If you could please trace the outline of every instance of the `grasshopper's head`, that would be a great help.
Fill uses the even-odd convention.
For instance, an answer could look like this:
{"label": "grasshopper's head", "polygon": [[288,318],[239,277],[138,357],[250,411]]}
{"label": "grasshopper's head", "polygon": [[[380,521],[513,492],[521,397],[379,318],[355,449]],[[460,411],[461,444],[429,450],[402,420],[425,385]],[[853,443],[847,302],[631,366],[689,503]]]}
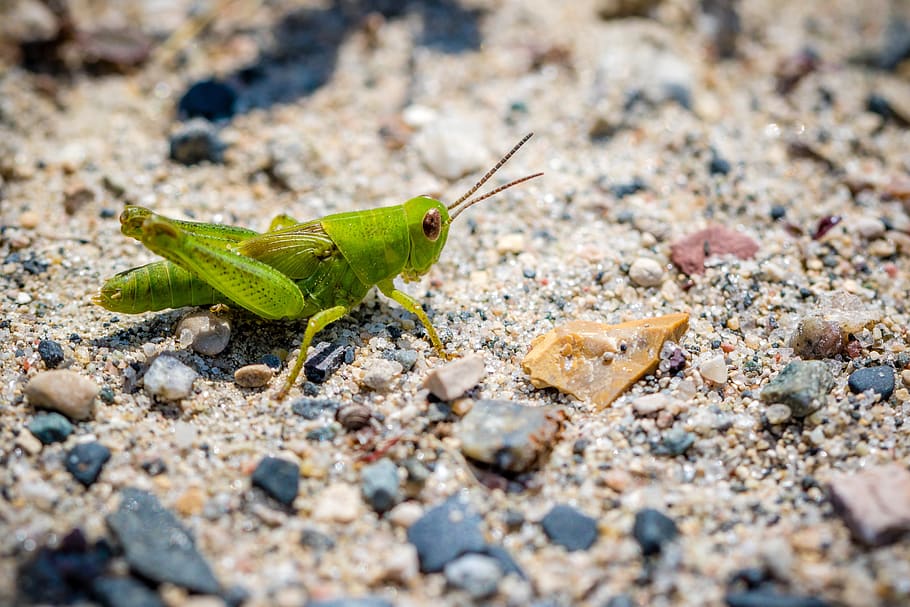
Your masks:
{"label": "grasshopper's head", "polygon": [[463,211],[474,204],[491,197],[513,186],[542,175],[538,173],[521,178],[496,188],[490,192],[473,198],[470,197],[505,164],[509,159],[534,133],[529,133],[469,190],[455,202],[447,206],[435,199],[424,196],[413,198],[404,204],[410,236],[411,248],[408,266],[402,274],[405,280],[414,280],[426,273],[437,260],[446,242],[450,223]]}

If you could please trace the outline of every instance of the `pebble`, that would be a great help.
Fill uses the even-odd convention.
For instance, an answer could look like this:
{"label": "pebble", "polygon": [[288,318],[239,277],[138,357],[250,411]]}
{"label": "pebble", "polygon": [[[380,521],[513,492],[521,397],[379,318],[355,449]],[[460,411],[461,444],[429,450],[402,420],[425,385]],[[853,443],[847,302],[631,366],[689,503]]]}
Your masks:
{"label": "pebble", "polygon": [[789,406],[782,404],[772,404],[766,409],[765,414],[769,423],[773,425],[785,423],[790,420],[792,416],[792,412]]}
{"label": "pebble", "polygon": [[183,120],[200,117],[213,122],[231,118],[235,112],[238,96],[236,90],[229,84],[213,79],[208,79],[193,83],[182,96],[178,103],[178,115]]}
{"label": "pebble", "polygon": [[206,310],[191,313],[181,318],[177,326],[176,333],[181,345],[188,346],[197,353],[207,356],[216,356],[225,350],[231,338],[231,324],[227,319]]}
{"label": "pebble", "polygon": [[442,118],[424,127],[414,139],[414,144],[421,159],[428,169],[438,177],[454,180],[484,168],[488,165],[488,154],[483,144],[483,134],[476,124],[453,118]]}
{"label": "pebble", "polygon": [[381,514],[390,510],[400,500],[398,468],[392,461],[385,457],[374,463],[361,468],[361,488],[365,499],[376,512]]}
{"label": "pebble", "polygon": [[198,551],[194,540],[188,531],[170,511],[164,508],[153,494],[136,488],[121,489],[121,501],[117,510],[106,517],[107,524],[123,549],[126,561],[134,572],[155,583],[170,583],[194,592],[206,594],[217,594],[221,588],[208,563]]}
{"label": "pebble", "polygon": [[65,213],[69,215],[74,215],[87,204],[93,201],[95,197],[95,192],[82,183],[76,183],[66,188],[64,192],[64,197],[63,204]]}
{"label": "pebble", "polygon": [[444,573],[446,580],[451,587],[465,591],[474,599],[481,599],[491,596],[496,593],[501,578],[503,574],[497,559],[481,554],[469,553],[455,559],[444,566]]}
{"label": "pebble", "polygon": [[701,274],[706,270],[704,264],[707,257],[720,255],[731,254],[741,259],[751,259],[759,249],[759,245],[748,236],[722,226],[713,226],[689,235],[671,244],[671,259],[686,275]]}
{"label": "pebble", "polygon": [[821,408],[825,403],[828,393],[834,385],[835,378],[825,362],[814,361],[792,361],[761,390],[761,401],[770,404],[780,403],[789,406],[794,417],[802,418]]}
{"label": "pebble", "polygon": [[342,598],[325,599],[317,600],[310,600],[306,602],[305,607],[394,607],[393,603],[383,598],[379,597],[363,596],[365,597],[350,598],[346,597]]}
{"label": "pebble", "polygon": [[869,216],[863,216],[850,223],[850,228],[862,237],[866,239],[871,240],[885,235],[885,225],[880,218]]}
{"label": "pebble", "polygon": [[496,245],[496,250],[500,255],[511,254],[518,254],[524,252],[526,245],[524,235],[520,233],[511,233],[503,236],[498,239]]}
{"label": "pebble", "polygon": [[95,397],[99,394],[99,387],[91,380],[73,371],[67,370],[52,370],[39,373],[30,380],[24,391],[32,407],[50,409],[59,412],[76,421],[89,419],[93,418]]}
{"label": "pebble", "polygon": [[869,546],[881,546],[893,543],[910,530],[910,472],[901,463],[888,463],[852,473],[839,474],[833,477],[828,487],[830,499],[835,509],[850,529],[855,539]]}
{"label": "pebble", "polygon": [[442,571],[446,565],[466,553],[483,552],[486,544],[480,528],[481,519],[467,503],[456,494],[428,511],[417,521],[407,529],[407,539],[417,549],[421,573],[433,573]]}
{"label": "pebble", "polygon": [[[4,585],[4,605],[52,605],[87,604],[84,591],[108,566],[111,556],[110,546],[102,539],[90,545],[81,529],[77,528],[63,536],[56,547],[41,546],[30,556],[23,555],[23,561],[18,568],[10,568],[10,582],[15,581],[15,592],[11,585]],[[16,595],[18,600],[11,600]]]}
{"label": "pebble", "polygon": [[794,354],[804,359],[810,359],[814,360],[832,358],[843,352],[847,339],[838,322],[826,320],[817,316],[808,316],[800,320],[794,333],[791,338],[790,345],[794,349]]}
{"label": "pebble", "polygon": [[410,527],[422,517],[424,513],[424,508],[420,503],[412,501],[407,501],[399,504],[393,508],[388,512],[387,517],[392,524],[405,529]]}
{"label": "pebble", "polygon": [[353,348],[346,344],[338,343],[320,342],[307,357],[304,366],[304,373],[307,380],[316,383],[322,383],[336,371],[343,364],[353,362]]}
{"label": "pebble", "polygon": [[389,388],[393,380],[401,374],[403,370],[403,366],[399,362],[382,358],[376,358],[365,362],[365,366],[363,374],[360,380],[360,384],[376,391],[384,391]]}
{"label": "pebble", "polygon": [[260,388],[269,384],[274,375],[272,368],[265,364],[253,364],[244,366],[236,370],[234,374],[234,379],[238,386],[246,388]]}
{"label": "pebble", "polygon": [[422,386],[427,389],[437,398],[443,401],[450,401],[462,396],[482,379],[486,373],[483,357],[475,354],[470,354],[462,358],[433,369],[427,374]]}
{"label": "pebble", "polygon": [[664,276],[664,269],[662,265],[655,260],[648,258],[637,258],[632,262],[628,272],[629,278],[637,285],[643,287],[651,287],[658,286],[663,282]]}
{"label": "pebble", "polygon": [[648,416],[659,412],[676,404],[676,400],[662,392],[642,396],[635,399],[632,403],[632,408],[636,415],[641,416]]}
{"label": "pebble", "polygon": [[339,410],[342,406],[341,402],[336,400],[328,399],[301,398],[293,402],[291,406],[292,412],[308,420],[315,420],[320,418],[324,413],[328,413]]}
{"label": "pebble", "polygon": [[42,223],[42,219],[41,215],[33,211],[24,211],[19,218],[19,224],[23,229],[30,230],[37,228]]}
{"label": "pebble", "polygon": [[179,450],[184,451],[190,449],[195,443],[200,432],[194,423],[181,420],[178,420],[174,425],[174,440],[175,444]]}
{"label": "pebble", "polygon": [[38,352],[44,362],[47,369],[53,369],[59,366],[64,360],[64,352],[61,345],[55,341],[45,339],[40,341],[38,345]]}
{"label": "pebble", "polygon": [[165,604],[156,592],[148,587],[145,583],[131,577],[112,577],[104,576],[95,579],[91,586],[92,595],[105,607],[165,607]]}
{"label": "pebble", "polygon": [[505,400],[481,400],[476,402],[472,408],[455,426],[455,436],[460,440],[462,453],[471,459],[495,466],[508,472],[522,472],[530,469],[540,462],[556,442],[562,428],[564,413],[555,407],[532,407]]}
{"label": "pebble", "polygon": [[765,588],[726,594],[724,598],[727,607],[830,607],[828,603],[818,598],[810,596],[784,595]]}
{"label": "pebble", "polygon": [[569,551],[586,550],[592,546],[598,537],[598,530],[596,520],[582,513],[573,507],[565,504],[560,504],[553,507],[541,520],[542,527],[547,536],[553,543],[564,547]]}
{"label": "pebble", "polygon": [[652,444],[652,451],[655,455],[670,456],[674,457],[684,454],[694,443],[696,439],[695,434],[685,431],[682,427],[677,427],[669,430],[662,435],[660,442]]}
{"label": "pebble", "polygon": [[895,385],[895,373],[893,368],[887,365],[877,366],[858,369],[851,373],[848,379],[848,386],[852,393],[861,393],[871,390],[880,396],[882,401],[886,401],[892,396]]}
{"label": "pebble", "polygon": [[225,145],[220,138],[217,128],[210,121],[200,118],[195,118],[183,124],[170,136],[169,145],[169,158],[177,163],[189,166],[205,162],[218,163],[222,162]]}
{"label": "pebble", "polygon": [[703,378],[717,385],[722,385],[726,383],[728,378],[728,369],[725,360],[724,355],[720,354],[703,361],[699,366],[699,372]]}
{"label": "pebble", "polygon": [[181,516],[192,516],[197,515],[203,512],[206,501],[206,493],[201,487],[195,486],[191,486],[184,491],[174,502],[174,508]]}
{"label": "pebble", "polygon": [[28,430],[44,444],[50,444],[63,441],[72,433],[73,429],[72,425],[67,418],[59,413],[53,412],[41,413],[32,418],[28,425]]}
{"label": "pebble", "polygon": [[86,487],[92,486],[98,478],[105,464],[111,458],[111,451],[99,442],[79,443],[68,452],[65,461],[65,467],[76,479]]}
{"label": "pebble", "polygon": [[193,384],[198,376],[197,372],[172,356],[162,355],[155,358],[144,375],[144,389],[149,395],[165,401],[177,401],[187,397],[191,394]]}
{"label": "pebble", "polygon": [[360,494],[357,488],[350,484],[340,482],[327,486],[317,497],[312,514],[313,518],[318,521],[334,522],[343,524],[350,523],[357,519],[361,513],[361,503]]}
{"label": "pebble", "polygon": [[651,508],[644,508],[636,513],[632,534],[639,544],[644,556],[649,556],[660,553],[664,545],[678,536],[678,529],[674,521],[663,513]]}
{"label": "pebble", "polygon": [[291,507],[298,494],[300,473],[298,465],[293,462],[279,458],[267,456],[260,461],[252,475],[252,485],[258,487],[275,500],[287,507]]}
{"label": "pebble", "polygon": [[302,545],[311,549],[317,552],[325,552],[334,549],[336,543],[330,536],[316,529],[310,528],[302,530],[300,541]]}
{"label": "pebble", "polygon": [[404,372],[410,371],[416,363],[418,358],[418,354],[415,350],[407,349],[397,349],[382,355],[401,364]]}

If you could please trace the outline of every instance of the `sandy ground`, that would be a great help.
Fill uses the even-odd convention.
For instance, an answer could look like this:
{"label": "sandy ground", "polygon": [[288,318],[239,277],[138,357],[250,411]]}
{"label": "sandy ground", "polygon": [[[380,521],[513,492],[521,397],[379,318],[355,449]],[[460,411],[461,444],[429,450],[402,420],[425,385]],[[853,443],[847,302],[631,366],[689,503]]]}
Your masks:
{"label": "sandy ground", "polygon": [[[0,75],[0,308],[0,490],[0,603],[14,604],[17,568],[77,526],[91,539],[110,537],[105,521],[126,486],[149,490],[189,528],[222,584],[246,588],[249,605],[293,605],[334,596],[379,596],[399,605],[470,605],[469,594],[448,587],[443,574],[419,574],[401,522],[356,502],[352,520],[314,513],[329,487],[360,488],[360,456],[396,436],[387,456],[398,464],[413,457],[428,465],[431,475],[410,499],[424,509],[462,491],[481,515],[487,539],[506,548],[528,576],[503,578],[492,604],[601,605],[623,594],[639,605],[721,605],[737,570],[760,569],[780,592],[849,605],[899,605],[910,599],[910,549],[906,540],[873,549],[857,543],[831,505],[824,486],[836,475],[890,462],[910,465],[907,390],[901,383],[899,355],[908,348],[909,217],[893,184],[910,172],[910,136],[905,123],[867,110],[867,98],[877,92],[908,117],[907,71],[870,67],[906,2],[742,2],[734,57],[723,60],[696,2],[667,1],[652,9],[651,18],[600,19],[596,11],[609,2],[476,2],[419,4],[365,25],[333,28],[331,19],[286,40],[280,32],[293,3],[234,4],[168,64],[153,60],[125,75],[39,76],[10,61]],[[427,307],[450,352],[482,354],[487,373],[471,397],[564,406],[569,420],[550,454],[517,492],[484,486],[464,462],[449,424],[430,424],[423,377],[441,363],[409,314],[377,293],[318,337],[353,344],[356,358],[318,386],[318,396],[368,405],[382,419],[374,436],[338,430],[332,441],[307,440],[307,432],[334,423],[328,417],[308,421],[290,410],[302,387],[280,404],[271,389],[238,388],[232,372],[271,353],[296,352],[304,322],[264,322],[232,309],[231,345],[216,357],[198,355],[182,345],[174,327],[186,310],[132,315],[110,313],[89,301],[106,277],[156,258],[120,232],[117,216],[127,202],[147,206],[164,215],[264,229],[279,212],[302,219],[400,202],[421,193],[454,200],[527,131],[535,136],[500,173],[497,183],[541,170],[545,176],[478,205],[453,224],[443,257],[422,280],[402,287]],[[690,313],[690,329],[681,342],[690,357],[682,374],[644,379],[605,411],[531,384],[519,365],[533,337],[571,319],[617,322],[681,311]],[[821,412],[769,429],[758,391],[794,357],[789,336],[828,294],[852,294],[878,319],[859,337],[860,350],[831,359],[837,380]],[[35,411],[22,394],[28,380],[45,370],[36,346],[44,338],[63,345],[66,366],[114,392],[67,440],[30,453],[19,441]],[[266,76],[241,90],[241,111],[219,126],[225,161],[185,166],[168,159],[168,136],[180,128],[174,107],[188,84],[211,76],[235,80],[259,60]],[[704,274],[685,276],[669,260],[673,241],[717,223],[741,232],[761,245],[753,259],[713,258]],[[124,372],[168,351],[200,374],[190,397],[166,404],[124,386]],[[187,6],[148,3],[142,10],[88,3],[75,5],[77,19],[140,26],[157,38],[180,23]],[[548,541],[537,522],[556,503],[569,503],[598,521],[599,540],[589,549],[570,553]],[[250,486],[250,472],[266,454],[301,463],[301,487],[293,511],[283,511]],[[634,514],[647,505],[673,517],[681,538],[646,566],[631,531]],[[97,482],[85,489],[63,467],[70,447],[93,439],[113,452]],[[846,390],[853,368],[884,363],[897,366],[897,390],[887,403]],[[418,351],[417,364],[379,391],[363,386],[362,375],[394,347]],[[697,440],[683,456],[655,456],[650,445],[670,426],[692,432]],[[778,91],[780,65],[812,47],[819,61],[785,93]],[[633,413],[635,399],[661,390],[680,404],[667,421]],[[629,281],[628,266],[643,256],[662,266],[660,286],[646,288]],[[721,353],[729,377],[719,385],[703,379],[698,366]],[[313,527],[333,539],[335,547],[323,552],[301,543],[300,534]],[[210,604],[167,583],[158,592],[170,604]],[[830,214],[844,218],[827,235],[812,239],[818,222]],[[91,192],[71,214],[63,200],[81,187]],[[160,457],[167,473],[151,477],[140,465]],[[325,3],[301,3],[311,15],[328,15]],[[709,170],[714,155],[730,163],[726,174]],[[644,188],[626,195],[618,187],[639,179]],[[506,525],[507,511],[524,515],[518,528]],[[282,51],[297,68],[274,67]],[[857,229],[885,217],[878,231]],[[32,273],[27,260],[47,265]]]}

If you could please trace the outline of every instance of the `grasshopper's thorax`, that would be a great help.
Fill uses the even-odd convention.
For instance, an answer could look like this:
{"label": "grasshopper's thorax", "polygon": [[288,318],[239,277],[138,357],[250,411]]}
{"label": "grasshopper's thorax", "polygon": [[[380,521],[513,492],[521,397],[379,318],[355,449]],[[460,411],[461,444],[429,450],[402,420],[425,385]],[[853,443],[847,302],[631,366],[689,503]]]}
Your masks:
{"label": "grasshopper's thorax", "polygon": [[427,272],[432,265],[437,261],[446,242],[450,221],[448,211],[445,205],[439,201],[425,196],[421,196],[409,200],[404,205],[410,240],[410,254],[406,265],[400,275],[407,281],[415,280]]}

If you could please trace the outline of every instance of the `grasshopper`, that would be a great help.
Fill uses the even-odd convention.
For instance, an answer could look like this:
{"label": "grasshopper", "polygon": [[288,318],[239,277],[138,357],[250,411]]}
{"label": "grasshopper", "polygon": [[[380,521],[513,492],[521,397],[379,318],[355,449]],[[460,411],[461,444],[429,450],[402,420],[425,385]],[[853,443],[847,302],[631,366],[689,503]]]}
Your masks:
{"label": "grasshopper", "polygon": [[309,318],[295,363],[277,398],[284,399],[299,375],[314,336],[358,305],[373,286],[420,319],[438,356],[448,358],[442,342],[419,302],[393,285],[396,276],[412,282],[425,274],[438,259],[445,244],[451,222],[466,209],[509,188],[542,175],[537,173],[513,181],[484,194],[471,198],[531,136],[530,132],[467,192],[449,206],[427,196],[414,197],[403,204],[360,211],[338,213],[300,223],[285,215],[276,216],[265,234],[234,226],[168,219],[140,206],[127,206],[120,217],[122,234],[136,239],[165,260],[126,270],[107,280],[91,301],[110,311],[133,314],[179,307],[223,304],[238,306],[268,320]]}

